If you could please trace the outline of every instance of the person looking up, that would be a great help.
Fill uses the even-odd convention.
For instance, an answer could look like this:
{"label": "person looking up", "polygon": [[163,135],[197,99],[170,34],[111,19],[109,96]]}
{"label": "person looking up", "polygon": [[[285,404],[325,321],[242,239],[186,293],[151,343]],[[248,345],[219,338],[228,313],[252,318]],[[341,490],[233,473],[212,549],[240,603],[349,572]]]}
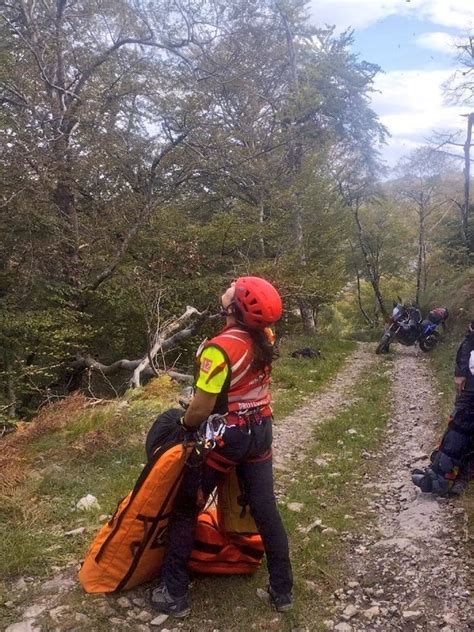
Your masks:
{"label": "person looking up", "polygon": [[226,325],[220,333],[202,343],[197,352],[198,370],[194,396],[182,419],[183,428],[194,431],[212,414],[220,414],[225,422],[225,429],[217,446],[209,452],[198,476],[193,469],[187,468],[177,497],[169,528],[169,542],[161,573],[161,584],[152,592],[151,603],[157,611],[183,618],[190,612],[188,596],[189,576],[187,566],[193,546],[193,536],[199,510],[198,498],[201,492],[206,499],[220,480],[231,468],[236,467],[252,514],[262,539],[267,559],[269,578],[268,594],[271,604],[280,612],[290,609],[293,602],[293,580],[287,535],[275,500],[272,461],[272,416],[270,386],[270,376],[274,350],[274,338],[269,327],[281,318],[282,312],[282,300],[277,290],[267,281],[261,277],[244,276],[231,283],[221,297],[221,303],[226,316]]}

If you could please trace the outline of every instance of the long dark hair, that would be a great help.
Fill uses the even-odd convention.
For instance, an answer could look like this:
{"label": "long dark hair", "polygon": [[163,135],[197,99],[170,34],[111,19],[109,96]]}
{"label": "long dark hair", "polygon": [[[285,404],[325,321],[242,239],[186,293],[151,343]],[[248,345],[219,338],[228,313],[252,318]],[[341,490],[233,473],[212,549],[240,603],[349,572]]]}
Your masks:
{"label": "long dark hair", "polygon": [[253,368],[257,370],[262,370],[266,369],[271,370],[272,361],[276,359],[279,355],[277,349],[264,330],[261,330],[248,327],[243,321],[243,317],[240,309],[234,304],[233,309],[234,316],[239,326],[243,329],[250,335],[253,344],[254,356],[252,364]]}

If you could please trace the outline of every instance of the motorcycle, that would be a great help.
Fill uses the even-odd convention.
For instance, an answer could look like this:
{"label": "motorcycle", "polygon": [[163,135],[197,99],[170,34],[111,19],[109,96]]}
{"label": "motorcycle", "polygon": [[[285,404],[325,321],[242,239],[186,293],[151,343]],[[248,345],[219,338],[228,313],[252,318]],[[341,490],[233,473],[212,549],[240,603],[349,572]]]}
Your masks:
{"label": "motorcycle", "polygon": [[435,348],[440,339],[440,335],[437,329],[439,325],[445,326],[445,322],[448,317],[448,310],[445,308],[436,308],[430,311],[427,319],[423,319],[420,311],[417,306],[395,303],[388,322],[376,350],[376,354],[388,353],[390,345],[395,339],[402,344],[406,346],[412,346],[418,343],[421,349],[425,352],[430,352]]}

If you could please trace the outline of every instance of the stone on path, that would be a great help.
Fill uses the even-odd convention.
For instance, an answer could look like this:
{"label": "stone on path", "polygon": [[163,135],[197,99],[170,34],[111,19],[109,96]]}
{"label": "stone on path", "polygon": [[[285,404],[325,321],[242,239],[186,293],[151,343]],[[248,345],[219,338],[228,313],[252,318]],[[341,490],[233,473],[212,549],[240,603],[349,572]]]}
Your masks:
{"label": "stone on path", "polygon": [[100,506],[96,497],[91,494],[87,494],[87,495],[81,498],[76,504],[76,508],[83,511],[94,510],[100,510]]}
{"label": "stone on path", "polygon": [[85,527],[82,526],[72,530],[68,531],[64,533],[64,536],[68,536],[70,537],[83,534],[85,531]]}
{"label": "stone on path", "polygon": [[43,592],[61,592],[69,589],[76,585],[76,580],[71,577],[63,577],[59,576],[54,578],[43,583],[41,587]]}
{"label": "stone on path", "polygon": [[9,625],[4,632],[40,632],[40,628],[34,626],[33,622],[30,620],[27,620]]}
{"label": "stone on path", "polygon": [[46,605],[42,604],[34,604],[29,607],[24,611],[23,615],[26,619],[31,618],[35,618],[42,614],[46,609]]}
{"label": "stone on path", "polygon": [[353,617],[358,614],[358,608],[351,604],[344,609],[343,614],[342,613],[343,618],[351,619]]}
{"label": "stone on path", "polygon": [[365,610],[364,610],[362,614],[366,618],[370,621],[374,618],[379,616],[380,614],[380,609],[378,606],[374,606],[370,608]]}
{"label": "stone on path", "polygon": [[49,615],[52,620],[57,623],[59,623],[60,618],[65,615],[69,610],[70,612],[70,607],[67,605],[60,605],[49,611]]}
{"label": "stone on path", "polygon": [[402,616],[403,620],[408,621],[416,621],[422,617],[423,613],[421,611],[415,610],[417,611],[411,610],[406,610],[402,612]]}
{"label": "stone on path", "polygon": [[339,532],[335,529],[331,527],[327,527],[323,529],[321,533],[324,535],[328,536],[333,535],[337,535],[338,533]]}
{"label": "stone on path", "polygon": [[132,605],[130,601],[127,597],[121,596],[123,597],[118,598],[116,602],[119,607],[124,608],[130,608]]}

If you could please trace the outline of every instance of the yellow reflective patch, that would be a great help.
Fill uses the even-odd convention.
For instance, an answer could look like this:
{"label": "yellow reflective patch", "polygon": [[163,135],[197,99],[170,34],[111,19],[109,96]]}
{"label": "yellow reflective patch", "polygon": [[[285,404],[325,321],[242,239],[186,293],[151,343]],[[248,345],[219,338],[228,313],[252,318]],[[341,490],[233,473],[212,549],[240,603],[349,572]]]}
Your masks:
{"label": "yellow reflective patch", "polygon": [[206,392],[216,394],[221,392],[229,372],[229,368],[224,355],[218,347],[212,346],[208,346],[202,353],[200,359],[200,369],[198,378],[196,384],[197,387]]}

